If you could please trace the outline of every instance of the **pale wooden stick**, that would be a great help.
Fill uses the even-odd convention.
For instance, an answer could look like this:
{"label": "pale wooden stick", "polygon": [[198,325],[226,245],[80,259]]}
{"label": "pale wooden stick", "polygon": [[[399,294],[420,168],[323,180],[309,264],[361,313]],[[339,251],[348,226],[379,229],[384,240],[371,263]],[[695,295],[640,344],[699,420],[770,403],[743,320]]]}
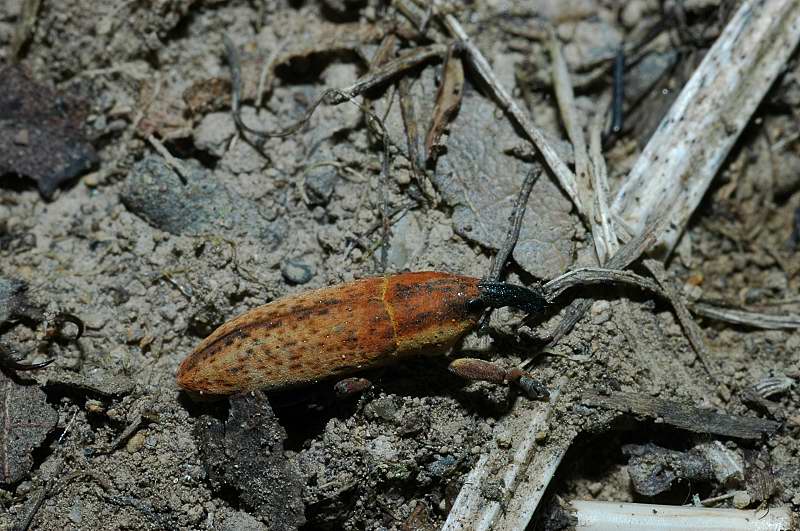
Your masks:
{"label": "pale wooden stick", "polygon": [[604,123],[610,102],[610,97],[604,96],[600,102],[598,110],[591,121],[589,127],[589,150],[593,171],[595,199],[594,205],[595,209],[594,215],[599,221],[609,257],[617,252],[619,245],[609,203],[610,189],[608,181],[606,164],[602,152],[602,133]]}
{"label": "pale wooden stick", "polygon": [[575,525],[579,529],[590,529],[596,531],[640,531],[711,530],[750,531],[776,531],[796,529],[797,519],[787,506],[753,510],[747,510],[644,504],[625,502],[610,502],[583,500],[575,500],[568,504],[577,521]]}
{"label": "pale wooden stick", "polygon": [[592,233],[599,265],[604,264],[608,254],[608,245],[605,240],[602,228],[593,214],[594,197],[592,186],[594,180],[593,167],[590,162],[586,140],[581,122],[578,116],[573,87],[567,65],[561,50],[561,46],[552,30],[550,40],[550,51],[552,66],[553,85],[563,124],[574,150],[576,183],[578,195],[581,203],[586,209],[584,222]]}
{"label": "pale wooden stick", "polygon": [[730,323],[764,329],[800,329],[800,315],[794,314],[773,315],[757,312],[720,307],[704,303],[695,303],[690,305],[690,310],[694,313],[710,319],[713,319]]}
{"label": "pale wooden stick", "polygon": [[[557,443],[541,447],[536,444],[536,433],[546,429],[553,406],[560,396],[561,390],[567,383],[563,378],[558,387],[551,393],[549,402],[527,402],[522,407],[515,407],[515,413],[506,416],[498,422],[494,432],[507,432],[511,440],[511,448],[504,449],[494,445],[488,454],[482,456],[467,477],[465,483],[455,501],[442,530],[447,531],[473,530],[478,531],[524,529],[530,517],[528,508],[516,511],[513,516],[508,514],[508,503],[538,504],[552,475],[572,442],[568,436]],[[502,499],[485,499],[483,486],[496,477],[500,485],[497,493]],[[500,524],[500,520],[510,519],[522,522],[522,525]],[[520,492],[525,492],[525,496],[520,496]]]}
{"label": "pale wooden stick", "polygon": [[733,145],[772,83],[783,70],[785,64],[800,40],[800,3],[796,0],[744,0],[738,10],[707,54],[653,135],[616,196],[612,207],[638,235],[656,216],[666,211],[671,225],[658,239],[665,254],[669,254],[676,244],[689,218],[698,205]]}

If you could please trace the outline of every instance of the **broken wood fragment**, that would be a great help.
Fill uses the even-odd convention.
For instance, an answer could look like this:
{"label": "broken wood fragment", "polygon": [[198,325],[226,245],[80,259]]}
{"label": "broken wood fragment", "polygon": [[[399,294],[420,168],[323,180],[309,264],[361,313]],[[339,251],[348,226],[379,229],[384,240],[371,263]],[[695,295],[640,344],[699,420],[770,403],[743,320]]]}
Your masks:
{"label": "broken wood fragment", "polygon": [[595,391],[589,391],[583,394],[582,402],[584,405],[609,409],[656,419],[666,424],[696,433],[704,433],[744,439],[758,439],[764,434],[772,434],[780,427],[780,423],[755,417],[746,417],[726,414],[702,409],[692,405],[671,400],[650,397],[646,395],[635,393],[615,393],[609,396],[600,394]]}

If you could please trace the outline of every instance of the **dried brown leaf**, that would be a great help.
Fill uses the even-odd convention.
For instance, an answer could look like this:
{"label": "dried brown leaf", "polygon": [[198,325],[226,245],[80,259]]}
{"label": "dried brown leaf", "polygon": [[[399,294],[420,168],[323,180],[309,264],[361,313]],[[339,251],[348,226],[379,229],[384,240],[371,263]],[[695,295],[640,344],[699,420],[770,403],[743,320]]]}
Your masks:
{"label": "dried brown leaf", "polygon": [[[433,181],[445,200],[453,209],[453,221],[455,232],[487,248],[496,250],[502,245],[509,226],[509,218],[526,174],[530,171],[531,165],[506,154],[507,149],[519,143],[520,138],[508,120],[497,118],[495,104],[476,93],[465,93],[457,119],[451,125],[447,152],[439,157]],[[524,216],[518,241],[512,256],[520,266],[531,274],[540,278],[552,278],[566,269],[572,263],[573,247],[572,239],[576,220],[571,214],[571,204],[551,180],[542,178],[535,184]]]}
{"label": "dried brown leaf", "polygon": [[457,49],[455,45],[450,45],[443,69],[443,79],[438,91],[432,119],[426,138],[425,148],[428,160],[435,160],[441,148],[440,141],[446,127],[457,111],[461,103],[463,94],[464,76],[463,65],[461,59],[457,54]]}

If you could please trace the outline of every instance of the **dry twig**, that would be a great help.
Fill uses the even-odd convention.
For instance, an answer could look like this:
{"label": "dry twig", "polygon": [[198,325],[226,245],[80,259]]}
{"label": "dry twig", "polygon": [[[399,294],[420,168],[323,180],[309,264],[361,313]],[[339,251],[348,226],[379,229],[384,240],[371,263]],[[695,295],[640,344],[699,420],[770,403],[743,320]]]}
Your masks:
{"label": "dry twig", "polygon": [[682,299],[680,295],[667,277],[666,272],[661,262],[655,260],[649,259],[644,261],[644,265],[651,273],[663,290],[664,295],[670,302],[680,323],[694,350],[704,367],[708,375],[717,383],[719,383],[717,377],[718,371],[713,369],[711,364],[709,352],[704,340],[702,331],[692,317]]}

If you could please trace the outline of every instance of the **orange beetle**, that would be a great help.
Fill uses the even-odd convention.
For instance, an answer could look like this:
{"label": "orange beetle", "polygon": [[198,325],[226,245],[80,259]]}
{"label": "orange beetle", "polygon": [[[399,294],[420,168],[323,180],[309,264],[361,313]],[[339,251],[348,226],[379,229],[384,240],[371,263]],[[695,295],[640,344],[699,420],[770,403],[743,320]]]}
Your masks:
{"label": "orange beetle", "polygon": [[513,306],[530,312],[542,310],[546,302],[538,290],[497,282],[487,282],[472,277],[436,272],[419,272],[364,279],[282,298],[249,311],[225,323],[203,341],[182,361],[177,374],[178,386],[195,393],[221,395],[258,389],[275,390],[315,382],[327,377],[348,375],[359,370],[392,362],[409,355],[444,352],[477,323],[483,310],[488,307]]}

